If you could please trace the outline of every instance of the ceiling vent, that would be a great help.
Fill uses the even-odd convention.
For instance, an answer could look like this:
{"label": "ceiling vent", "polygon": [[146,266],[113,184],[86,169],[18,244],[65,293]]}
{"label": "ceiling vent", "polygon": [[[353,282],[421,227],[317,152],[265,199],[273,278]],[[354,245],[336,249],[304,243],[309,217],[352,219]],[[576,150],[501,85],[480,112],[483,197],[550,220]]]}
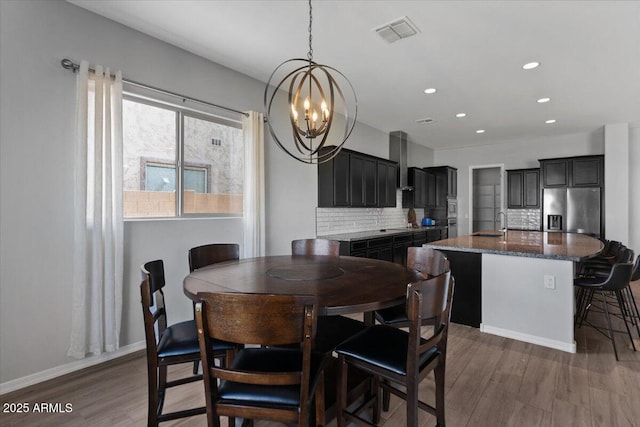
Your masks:
{"label": "ceiling vent", "polygon": [[428,124],[434,122],[434,119],[427,117],[428,118],[424,118],[418,119],[417,118],[416,123],[421,124]]}
{"label": "ceiling vent", "polygon": [[373,29],[380,37],[388,43],[393,43],[399,40],[413,36],[419,33],[419,30],[408,17],[405,16]]}

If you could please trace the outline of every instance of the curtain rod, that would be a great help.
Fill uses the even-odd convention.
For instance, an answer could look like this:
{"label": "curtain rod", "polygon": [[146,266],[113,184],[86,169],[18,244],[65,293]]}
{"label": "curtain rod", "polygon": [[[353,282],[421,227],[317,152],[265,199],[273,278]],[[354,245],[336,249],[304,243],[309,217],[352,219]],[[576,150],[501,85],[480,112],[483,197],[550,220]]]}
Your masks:
{"label": "curtain rod", "polygon": [[[180,98],[194,102],[243,115],[247,117],[250,115],[245,112],[222,106],[198,99],[162,89],[146,84],[123,78],[123,82],[135,86],[145,89],[164,94]],[[79,69],[81,67],[70,59],[66,58],[61,60],[61,66],[66,69],[70,70],[75,74]],[[95,72],[95,69],[90,67],[89,71]]]}

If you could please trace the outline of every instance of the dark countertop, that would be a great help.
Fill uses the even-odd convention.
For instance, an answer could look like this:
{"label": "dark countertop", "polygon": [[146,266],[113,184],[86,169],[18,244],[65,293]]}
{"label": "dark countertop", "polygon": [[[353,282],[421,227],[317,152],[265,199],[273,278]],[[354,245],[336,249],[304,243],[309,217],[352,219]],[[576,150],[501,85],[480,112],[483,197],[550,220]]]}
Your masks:
{"label": "dark countertop", "polygon": [[438,225],[434,226],[428,226],[415,228],[411,229],[407,228],[399,228],[380,230],[373,230],[349,233],[344,233],[327,235],[317,236],[317,238],[351,242],[352,241],[373,239],[374,238],[398,235],[412,233],[424,232],[430,230],[439,230],[449,228],[445,225]]}
{"label": "dark countertop", "polygon": [[[486,253],[515,256],[577,261],[581,261],[590,258],[602,251],[604,246],[600,240],[586,235],[570,233],[508,230],[506,242],[502,237],[502,232],[495,230],[481,231],[485,236],[474,235],[457,237],[427,244],[431,247],[437,249],[467,252]],[[494,237],[489,235],[498,235]]]}

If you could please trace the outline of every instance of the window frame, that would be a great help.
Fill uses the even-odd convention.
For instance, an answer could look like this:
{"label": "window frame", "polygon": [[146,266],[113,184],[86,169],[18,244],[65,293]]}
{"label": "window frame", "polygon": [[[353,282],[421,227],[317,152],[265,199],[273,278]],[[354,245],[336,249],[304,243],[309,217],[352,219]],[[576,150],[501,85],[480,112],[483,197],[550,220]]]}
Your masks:
{"label": "window frame", "polygon": [[191,162],[184,163],[184,127],[185,117],[208,121],[243,130],[242,122],[213,114],[193,108],[178,105],[170,102],[129,91],[123,91],[123,100],[139,103],[171,111],[175,113],[175,125],[176,133],[175,137],[176,149],[175,165],[150,156],[141,156],[140,187],[144,187],[143,178],[144,162],[170,165],[176,167],[175,216],[153,216],[125,217],[123,211],[123,221],[142,221],[176,219],[219,218],[242,218],[244,213],[184,213],[184,172],[185,168],[207,169],[207,192],[212,186],[212,180],[213,172],[210,165]]}

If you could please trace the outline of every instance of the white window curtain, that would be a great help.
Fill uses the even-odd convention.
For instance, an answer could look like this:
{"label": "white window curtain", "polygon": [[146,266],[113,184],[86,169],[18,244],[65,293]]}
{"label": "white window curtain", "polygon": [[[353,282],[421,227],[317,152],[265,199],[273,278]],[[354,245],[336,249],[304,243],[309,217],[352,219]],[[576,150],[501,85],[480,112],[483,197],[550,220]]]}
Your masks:
{"label": "white window curtain", "polygon": [[123,264],[122,179],[122,77],[119,70],[112,79],[109,68],[95,66],[95,72],[90,72],[88,62],[82,60],[77,77],[75,162],[75,193],[73,307],[70,345],[68,355],[77,358],[83,358],[90,354],[96,355],[118,350],[122,310]]}
{"label": "white window curtain", "polygon": [[264,152],[264,122],[262,113],[250,111],[248,117],[243,117],[244,153],[244,179],[243,202],[244,240],[243,250],[244,258],[256,257],[265,255],[265,215]]}

